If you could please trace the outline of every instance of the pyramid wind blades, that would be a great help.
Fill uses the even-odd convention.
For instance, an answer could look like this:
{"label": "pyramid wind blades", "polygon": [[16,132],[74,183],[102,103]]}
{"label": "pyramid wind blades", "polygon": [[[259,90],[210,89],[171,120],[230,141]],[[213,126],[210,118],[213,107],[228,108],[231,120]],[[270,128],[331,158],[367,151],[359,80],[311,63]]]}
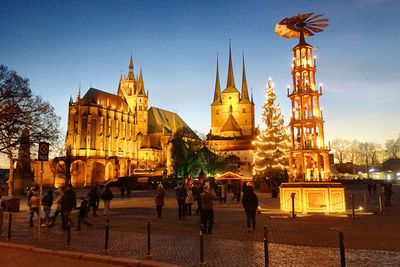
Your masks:
{"label": "pyramid wind blades", "polygon": [[280,36],[287,38],[300,38],[303,33],[304,37],[312,36],[316,33],[321,32],[328,26],[329,19],[322,18],[323,14],[315,15],[312,13],[307,13],[305,14],[298,14],[292,17],[283,19],[282,21],[276,24],[275,29],[275,33]]}

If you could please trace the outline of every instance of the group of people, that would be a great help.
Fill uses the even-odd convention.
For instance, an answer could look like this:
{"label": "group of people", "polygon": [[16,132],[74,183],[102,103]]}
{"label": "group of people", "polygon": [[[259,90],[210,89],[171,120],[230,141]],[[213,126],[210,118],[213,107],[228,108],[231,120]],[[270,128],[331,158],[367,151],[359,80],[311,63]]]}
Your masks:
{"label": "group of people", "polygon": [[[384,198],[384,204],[387,208],[388,207],[392,206],[391,201],[392,195],[393,193],[392,188],[392,184],[390,181],[386,181],[381,183],[381,188]],[[377,186],[376,182],[372,181],[368,181],[367,186],[367,188],[369,196],[371,196],[371,194],[375,195],[377,190]]]}
{"label": "group of people", "polygon": [[[222,203],[226,203],[227,193],[228,190],[226,184],[217,185],[215,190],[209,183],[201,184],[202,183],[190,184],[178,183],[175,189],[175,193],[178,211],[178,217],[181,221],[187,216],[192,216],[192,206],[195,201],[197,204],[197,209],[195,215],[199,215],[203,233],[208,234],[213,234],[214,218],[214,201],[219,199]],[[238,186],[239,193],[232,190],[234,194],[234,199],[236,200],[241,198],[246,215],[249,232],[255,229],[256,225],[256,214],[258,207],[258,198],[252,186],[245,183],[243,183],[243,187]],[[162,184],[160,182],[154,194],[154,199],[158,218],[161,218],[166,194]]]}
{"label": "group of people", "polygon": [[[49,189],[42,198],[42,203],[44,214],[44,219],[40,220],[42,226],[46,226],[51,227],[55,222],[58,216],[60,215],[62,219],[62,228],[66,229],[69,223],[70,214],[72,210],[76,208],[76,195],[74,191],[70,185],[67,185],[64,190],[65,191]],[[35,184],[29,191],[27,196],[30,215],[29,222],[29,226],[32,227],[34,226],[33,220],[35,213],[39,216],[40,202],[39,187]],[[53,203],[56,203],[56,209],[53,215],[50,218],[50,214]]]}
{"label": "group of people", "polygon": [[[103,216],[109,216],[110,206],[111,201],[113,198],[113,194],[109,187],[106,187],[102,193],[99,188],[100,187],[92,186],[86,196],[77,198],[76,194],[71,185],[66,185],[64,189],[56,189],[58,190],[49,189],[42,197],[41,202],[42,208],[43,206],[44,218],[39,219],[42,227],[52,227],[55,223],[58,216],[61,216],[61,223],[62,221],[61,229],[67,229],[70,225],[70,215],[73,210],[77,209],[79,210],[78,217],[81,222],[87,223],[87,218],[91,209],[93,212],[93,216],[97,217],[96,211],[98,211],[100,199],[104,200],[104,207]],[[34,215],[39,216],[40,202],[40,194],[38,185],[33,185],[27,193],[29,211],[30,213],[29,224],[30,228],[34,226]],[[52,216],[50,215],[54,203],[56,205],[55,210]],[[77,200],[80,200],[80,206],[77,208]]]}

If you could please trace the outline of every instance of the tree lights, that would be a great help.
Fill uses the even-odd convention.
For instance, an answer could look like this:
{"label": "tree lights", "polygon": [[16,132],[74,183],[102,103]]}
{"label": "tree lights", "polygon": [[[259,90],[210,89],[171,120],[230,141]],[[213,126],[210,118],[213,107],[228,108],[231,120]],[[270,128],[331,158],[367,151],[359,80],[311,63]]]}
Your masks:
{"label": "tree lights", "polygon": [[274,103],[276,98],[275,94],[274,85],[270,77],[266,87],[266,99],[263,106],[263,115],[262,119],[266,129],[261,129],[252,144],[257,148],[253,152],[253,174],[257,177],[265,177],[274,178],[286,171],[287,167],[288,136],[286,132],[282,111],[280,106]]}

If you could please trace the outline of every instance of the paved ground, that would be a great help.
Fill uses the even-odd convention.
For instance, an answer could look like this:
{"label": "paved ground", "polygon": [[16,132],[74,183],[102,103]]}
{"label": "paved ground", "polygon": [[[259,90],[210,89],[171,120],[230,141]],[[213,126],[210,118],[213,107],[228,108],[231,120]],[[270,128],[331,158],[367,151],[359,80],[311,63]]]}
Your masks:
{"label": "paved ground", "polygon": [[[400,266],[400,233],[398,229],[400,221],[400,186],[394,185],[393,207],[386,209],[384,217],[370,212],[357,212],[355,220],[346,215],[336,216],[314,215],[291,218],[279,211],[279,200],[270,198],[270,194],[258,194],[263,212],[257,216],[257,230],[248,234],[245,224],[245,217],[241,204],[231,200],[226,204],[216,203],[215,215],[216,219],[214,234],[205,236],[205,260],[209,266],[264,266],[263,225],[268,225],[270,260],[272,266],[339,266],[338,233],[331,228],[339,228],[345,232],[346,259],[348,266]],[[134,191],[131,199],[116,198],[111,202],[112,210],[110,220],[110,251],[104,252],[104,230],[105,221],[104,217],[90,218],[91,226],[82,225],[82,231],[76,231],[76,224],[73,228],[70,247],[66,247],[66,232],[56,227],[50,229],[42,227],[41,238],[38,238],[37,229],[28,228],[28,212],[15,213],[11,242],[30,244],[41,247],[62,250],[69,250],[143,258],[147,255],[146,228],[148,220],[152,226],[152,260],[186,266],[194,266],[199,264],[199,217],[195,216],[188,217],[184,220],[178,220],[174,191],[167,191],[166,205],[162,219],[156,219],[152,193],[148,191]],[[363,194],[366,186],[348,186],[346,193],[355,195],[355,207],[364,206]],[[372,196],[368,201],[370,211],[378,211],[377,196]],[[85,194],[80,190],[77,194]]]}
{"label": "paved ground", "polygon": [[[45,254],[41,254],[33,252],[25,251],[17,249],[1,248],[1,258],[0,262],[2,267],[11,267],[15,266],[32,267],[38,266],[43,267],[55,267],[53,266],[62,267],[71,267],[82,266],[83,262],[81,260]],[[96,262],[90,262],[90,267],[117,267],[122,265],[118,265]]]}

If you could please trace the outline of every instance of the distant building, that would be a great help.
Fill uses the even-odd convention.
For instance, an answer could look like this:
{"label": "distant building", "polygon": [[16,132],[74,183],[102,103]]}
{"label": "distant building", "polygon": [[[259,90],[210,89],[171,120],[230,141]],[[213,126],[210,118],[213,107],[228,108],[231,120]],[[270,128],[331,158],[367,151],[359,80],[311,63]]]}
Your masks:
{"label": "distant building", "polygon": [[[160,175],[165,169],[170,175],[173,171],[171,165],[170,145],[169,140],[176,131],[183,131],[186,138],[199,139],[192,130],[176,113],[154,107],[148,108],[149,100],[145,88],[142,70],[138,76],[134,75],[133,59],[131,55],[128,75],[121,76],[116,95],[93,88],[89,89],[82,98],[79,91],[75,101],[71,98],[69,102],[68,125],[65,148],[70,150],[73,161],[71,168],[71,183],[76,186],[85,186],[95,184],[101,184],[110,179],[123,176],[128,176],[138,171]],[[48,179],[47,183],[57,183],[57,178]],[[35,167],[35,177],[39,176]],[[46,167],[47,172],[52,168]]]}
{"label": "distant building", "polygon": [[234,78],[231,51],[229,47],[229,61],[227,83],[226,88],[221,92],[219,77],[219,68],[217,60],[216,80],[214,92],[214,99],[211,105],[211,129],[207,137],[207,144],[210,150],[224,156],[234,155],[240,159],[239,167],[239,171],[242,175],[251,176],[252,150],[253,148],[251,142],[254,138],[255,134],[255,124],[254,105],[253,98],[249,99],[244,59],[243,64],[242,85],[241,92],[236,88]]}

